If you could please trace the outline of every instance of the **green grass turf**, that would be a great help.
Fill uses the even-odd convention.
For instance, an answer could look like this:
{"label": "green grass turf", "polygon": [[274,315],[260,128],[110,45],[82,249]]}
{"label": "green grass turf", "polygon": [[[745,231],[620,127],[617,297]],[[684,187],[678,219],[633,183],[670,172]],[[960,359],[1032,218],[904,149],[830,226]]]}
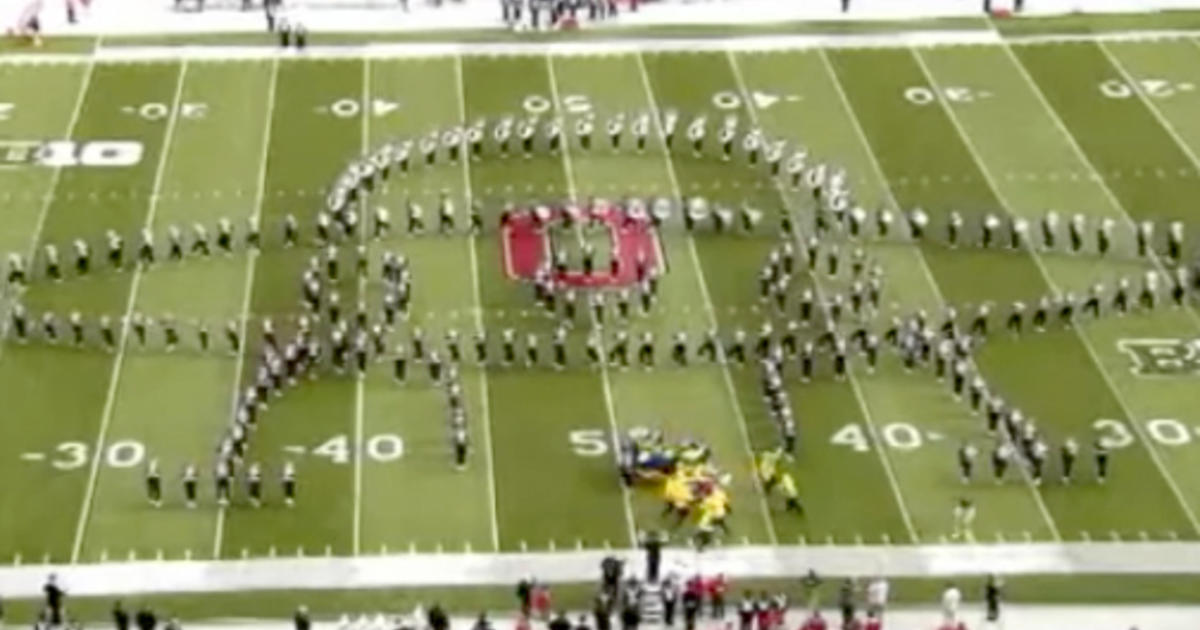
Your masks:
{"label": "green grass turf", "polygon": [[[990,448],[980,420],[926,374],[906,374],[889,355],[874,375],[855,363],[853,380],[788,384],[802,436],[792,467],[808,511],[801,519],[758,491],[751,475],[751,454],[778,439],[761,400],[756,369],[703,364],[650,370],[463,367],[473,455],[465,472],[451,467],[443,395],[416,364],[406,385],[395,385],[387,362],[372,365],[366,380],[330,376],[292,390],[265,413],[250,456],[269,472],[269,505],[254,511],[240,499],[222,514],[207,496],[194,512],[181,506],[175,475],[190,460],[205,469],[230,409],[235,379],[255,364],[254,345],[239,359],[194,348],[192,319],[206,320],[220,349],[223,322],[246,317],[248,338],[255,340],[266,316],[286,335],[296,326],[298,277],[314,249],[278,247],[281,220],[289,212],[308,223],[326,187],[350,158],[391,138],[422,135],[440,126],[542,108],[565,117],[568,136],[578,115],[669,109],[738,119],[807,146],[813,154],[846,168],[863,207],[921,205],[936,219],[957,208],[971,222],[986,212],[1038,218],[1047,209],[1118,220],[1186,218],[1196,187],[1194,92],[1177,87],[1193,80],[1200,48],[1187,41],[1098,46],[1089,44],[850,51],[439,58],[432,59],[59,65],[39,68],[38,89],[29,88],[33,67],[5,66],[0,75],[17,107],[4,128],[8,138],[138,139],[146,154],[129,169],[0,170],[0,194],[12,199],[0,238],[6,250],[27,251],[33,238],[60,245],[117,228],[131,244],[153,211],[153,230],[228,217],[238,225],[259,212],[268,244],[261,253],[161,265],[143,273],[98,271],[86,280],[34,284],[25,299],[31,307],[121,316],[129,306],[148,315],[176,314],[185,330],[185,346],[171,356],[128,339],[121,354],[5,342],[0,360],[0,396],[11,403],[0,426],[0,558],[82,560],[153,557],[379,553],[386,550],[536,549],[627,545],[633,530],[661,526],[660,501],[651,489],[620,490],[612,464],[612,431],[647,424],[706,440],[735,482],[730,542],[936,542],[950,533],[950,505],[964,495],[980,505],[976,534],[985,540],[1195,537],[1197,451],[1191,377],[1148,379],[1134,375],[1120,339],[1196,336],[1196,313],[1171,309],[1013,340],[997,334],[980,356],[984,374],[1005,396],[1035,416],[1053,443],[1122,431],[1131,438],[1116,454],[1109,485],[1049,483],[1036,489],[1015,476],[1003,485],[959,484],[952,464],[962,439]],[[519,156],[436,166],[393,178],[370,196],[369,207],[388,206],[397,228],[387,238],[367,243],[373,264],[370,280],[339,284],[344,306],[380,304],[376,266],[383,251],[403,251],[414,270],[414,313],[388,343],[404,344],[417,326],[435,348],[453,328],[469,357],[473,332],[486,328],[495,354],[501,329],[537,334],[545,357],[554,325],[534,304],[528,286],[505,277],[495,219],[507,200],[694,195],[765,210],[764,229],[752,236],[689,235],[675,217],[659,231],[668,270],[655,309],[628,325],[633,337],[651,330],[662,345],[679,329],[695,344],[712,325],[755,333],[762,322],[787,323],[758,301],[753,276],[778,239],[774,227],[779,207],[791,208],[807,231],[813,208],[804,194],[776,188],[760,169],[693,156],[684,143],[668,152],[656,137],[643,153],[609,151],[602,131],[593,150]],[[943,305],[1025,300],[1151,269],[1126,254],[1111,259],[950,249],[937,236],[921,244],[864,242],[887,272],[884,317],[922,307],[936,318]],[[489,230],[475,238],[404,234],[403,207],[421,203],[430,223],[443,190],[460,210],[481,201]],[[141,448],[167,471],[168,506],[156,511],[143,502],[141,464],[125,457]],[[300,466],[301,498],[292,511],[280,506],[273,479],[288,458]],[[1166,79],[1172,90],[1141,84],[1148,97],[1105,98],[1100,83]],[[800,282],[822,292],[845,290],[846,278],[816,274]],[[582,305],[569,342],[579,362],[590,315]],[[168,115],[151,121],[121,108],[163,103]],[[1160,439],[1164,418],[1184,426],[1184,439]],[[860,435],[862,448],[831,442],[835,435]],[[49,461],[22,461],[25,452],[47,453]],[[754,92],[780,95],[778,102],[755,101]]]}

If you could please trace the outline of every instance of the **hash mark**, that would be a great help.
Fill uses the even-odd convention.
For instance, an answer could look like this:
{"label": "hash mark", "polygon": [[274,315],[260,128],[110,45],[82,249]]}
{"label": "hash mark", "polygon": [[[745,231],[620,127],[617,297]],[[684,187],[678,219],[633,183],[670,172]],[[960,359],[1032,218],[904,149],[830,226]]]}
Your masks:
{"label": "hash mark", "polygon": [[1110,530],[1109,534],[1111,539],[1115,542],[1122,542],[1119,533],[1115,530]]}
{"label": "hash mark", "polygon": [[43,461],[46,457],[44,453],[28,452],[30,453],[23,453],[20,458],[25,461]]}
{"label": "hash mark", "polygon": [[241,558],[244,560],[249,558],[249,549],[245,547],[243,547],[241,551]]}
{"label": "hash mark", "polygon": [[882,534],[882,541],[884,545],[890,545],[891,543],[890,535],[886,532]]}
{"label": "hash mark", "polygon": [[1033,538],[1032,533],[1028,530],[1024,530],[1023,532],[1023,536],[1025,540],[1025,542],[1032,542]]}
{"label": "hash mark", "polygon": [[298,558],[303,558],[305,554],[304,553],[304,549],[302,545],[297,547],[297,552],[296,554]]}
{"label": "hash mark", "polygon": [[1085,530],[1084,530],[1082,531],[1081,532],[1081,538],[1085,543],[1089,543],[1091,542],[1091,538],[1089,532]]}

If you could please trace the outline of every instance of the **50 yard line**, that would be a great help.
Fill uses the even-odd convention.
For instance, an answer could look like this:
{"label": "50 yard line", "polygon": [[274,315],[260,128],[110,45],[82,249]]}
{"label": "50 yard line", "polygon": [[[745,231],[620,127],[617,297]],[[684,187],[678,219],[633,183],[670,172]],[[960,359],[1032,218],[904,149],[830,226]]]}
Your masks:
{"label": "50 yard line", "polygon": [[[611,445],[613,449],[614,458],[618,458],[620,452],[618,424],[615,415],[612,388],[606,359],[600,364],[600,371],[604,401],[611,433]],[[564,138],[562,144],[562,159],[568,186],[568,193],[571,200],[575,202],[578,198],[576,183],[569,150],[569,138]],[[629,489],[622,482],[621,490],[626,522],[631,545],[636,545],[638,538]],[[552,100],[557,115],[561,117],[561,102],[551,54],[547,53],[545,57]],[[595,325],[594,314],[589,307],[588,311]],[[577,230],[577,235],[582,241],[582,237]]]}
{"label": "50 yard line", "polygon": [[[239,338],[240,344],[235,359],[236,363],[232,387],[230,420],[235,416],[242,381],[246,349],[248,345],[247,332],[256,266],[259,255],[258,249],[253,249],[248,252],[248,259],[243,283],[244,289],[240,317]],[[257,221],[261,218],[265,192],[265,186],[274,113],[279,60],[277,56],[272,62],[265,110],[261,160],[252,212],[252,217]],[[216,519],[212,556],[215,560],[220,557],[223,541],[226,507],[219,507]]]}
{"label": "50 yard line", "polygon": [[[110,375],[110,380],[102,412],[100,425],[92,454],[92,459],[71,553],[71,564],[77,563],[80,558],[98,480],[102,453],[114,411],[119,382],[126,350],[132,314],[135,308],[143,268],[139,263],[134,269],[121,326],[118,348]],[[185,57],[180,65],[171,107],[162,139],[159,156],[144,224],[145,228],[152,228],[157,210],[162,182],[173,139],[188,63]]]}
{"label": "50 yard line", "polygon": [[[480,366],[479,371],[483,434],[485,446],[484,450],[487,461],[487,474],[491,539],[494,552],[500,550],[494,463],[494,452],[491,434],[490,399],[486,366]],[[467,239],[471,271],[471,280],[475,311],[474,322],[477,332],[482,333],[484,329],[482,313],[484,308],[481,296],[475,236],[470,234]],[[465,87],[461,55],[455,55],[455,67],[460,125],[467,126]],[[472,182],[470,168],[470,156],[465,149],[462,153],[462,172],[465,198],[469,209],[473,203]]]}
{"label": "50 yard line", "polygon": [[[728,366],[722,363],[721,370],[726,391],[732,408],[738,420],[738,427],[753,472],[755,459],[752,444],[750,440],[747,421],[739,400]],[[698,282],[710,326],[715,329],[718,324],[715,308],[708,290],[707,281],[692,234],[686,236],[691,263],[697,272]],[[642,54],[639,50],[635,56],[645,93],[660,141],[665,143],[665,135],[659,110]],[[751,477],[758,494],[761,513],[771,543],[778,544],[778,538],[766,499],[766,494],[756,473],[752,472]],[[682,203],[684,198],[674,166],[674,161],[669,150],[664,144],[662,148],[662,155],[674,196]],[[686,208],[681,205],[679,212],[686,212]]]}

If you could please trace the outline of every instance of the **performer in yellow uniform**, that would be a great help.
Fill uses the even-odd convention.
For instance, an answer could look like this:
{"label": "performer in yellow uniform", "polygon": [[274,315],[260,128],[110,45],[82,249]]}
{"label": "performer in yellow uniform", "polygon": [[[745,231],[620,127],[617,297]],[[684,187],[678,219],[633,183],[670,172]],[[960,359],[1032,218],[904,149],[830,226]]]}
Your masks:
{"label": "performer in yellow uniform", "polygon": [[765,493],[769,494],[780,479],[778,468],[778,463],[785,453],[780,449],[765,451],[759,454],[757,466],[757,473],[761,484]]}
{"label": "performer in yellow uniform", "polygon": [[673,513],[676,517],[676,527],[688,516],[693,500],[693,496],[688,479],[679,471],[668,477],[664,485],[663,494],[666,503],[663,516]]}
{"label": "performer in yellow uniform", "polygon": [[726,518],[730,510],[728,496],[724,489],[718,486],[713,489],[710,494],[701,501],[699,522],[697,526],[698,546],[702,549],[713,541],[718,526],[727,536],[728,530]]}
{"label": "performer in yellow uniform", "polygon": [[797,513],[803,513],[803,509],[800,503],[796,486],[793,476],[789,472],[784,472],[779,477],[779,484],[780,490],[785,499],[785,509],[789,511],[793,511]]}

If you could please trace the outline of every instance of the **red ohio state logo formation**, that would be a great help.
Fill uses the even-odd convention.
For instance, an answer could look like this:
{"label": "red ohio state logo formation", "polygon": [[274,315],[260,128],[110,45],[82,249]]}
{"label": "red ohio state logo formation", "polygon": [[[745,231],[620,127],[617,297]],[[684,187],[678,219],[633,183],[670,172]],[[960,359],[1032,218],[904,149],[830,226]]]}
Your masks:
{"label": "red ohio state logo formation", "polygon": [[[584,210],[560,207],[543,207],[506,212],[501,219],[504,265],[505,271],[511,278],[533,280],[542,272],[550,272],[555,282],[566,286],[589,287],[619,287],[637,284],[651,269],[661,273],[664,269],[656,229],[648,214],[641,210],[628,211],[614,204],[600,203]],[[552,230],[555,226],[570,230],[581,220],[592,226],[600,225],[607,230],[609,250],[608,265],[590,270],[565,267],[555,261],[555,246]]]}

